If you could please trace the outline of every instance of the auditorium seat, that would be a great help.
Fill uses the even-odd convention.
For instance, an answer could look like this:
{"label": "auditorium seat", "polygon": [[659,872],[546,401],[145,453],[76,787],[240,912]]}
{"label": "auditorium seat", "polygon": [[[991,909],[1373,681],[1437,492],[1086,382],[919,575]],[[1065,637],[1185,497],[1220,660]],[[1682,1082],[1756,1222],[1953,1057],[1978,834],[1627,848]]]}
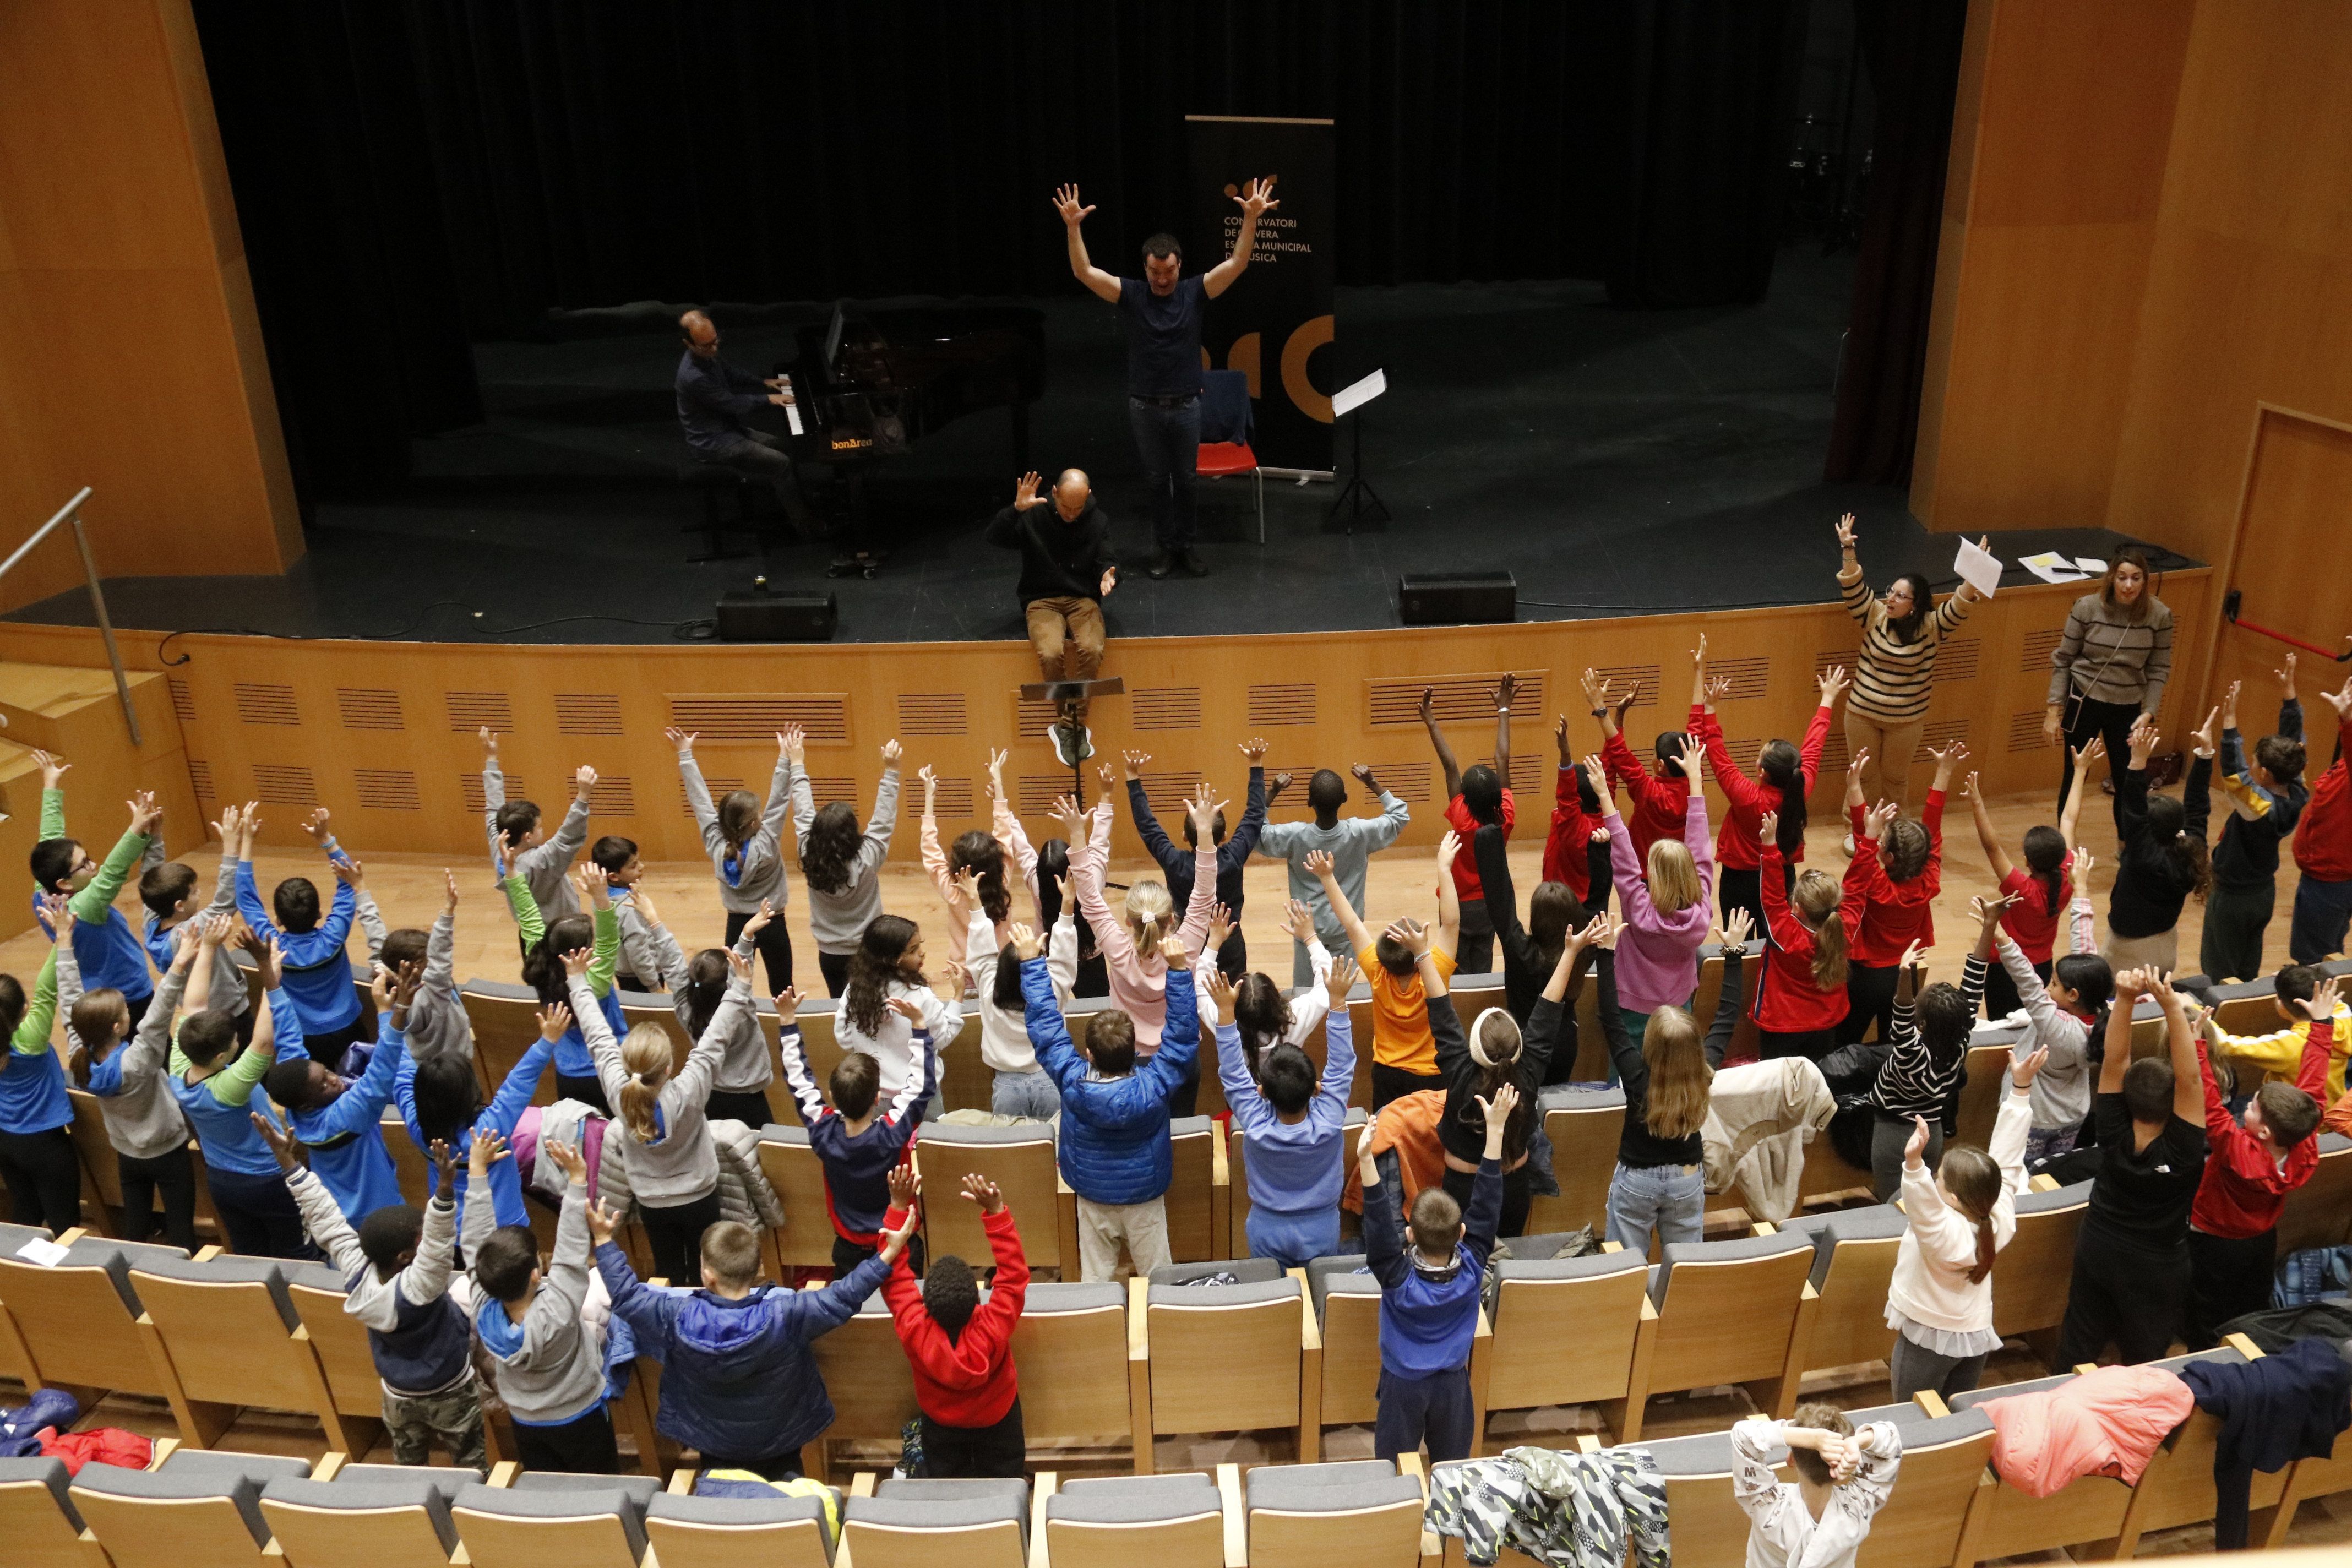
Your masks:
{"label": "auditorium seat", "polygon": [[1634,1397],[1731,1384],[1745,1385],[1759,1412],[1784,1417],[1793,1409],[1817,1298],[1808,1279],[1814,1250],[1811,1237],[1759,1227],[1766,1233],[1729,1241],[1671,1245],[1664,1248],[1664,1262],[1651,1272],[1650,1298],[1658,1315],[1644,1381]]}
{"label": "auditorium seat", "polygon": [[231,1256],[185,1260],[167,1258],[142,1261],[132,1268],[131,1279],[171,1365],[179,1392],[171,1403],[183,1441],[191,1447],[207,1448],[218,1440],[241,1405],[299,1412],[319,1420],[330,1447],[345,1453],[362,1452],[363,1428],[346,1425],[288,1289],[283,1268],[278,1260]]}
{"label": "auditorium seat", "polygon": [[2299,1248],[2339,1246],[2347,1238],[2347,1224],[2352,1224],[2352,1140],[2332,1131],[2316,1133],[2318,1159],[2309,1182],[2287,1195],[2278,1226],[2277,1256],[2282,1259]]}
{"label": "auditorium seat", "polygon": [[45,1268],[16,1258],[13,1248],[0,1258],[0,1308],[15,1328],[22,1356],[30,1361],[34,1373],[26,1384],[50,1384],[88,1391],[110,1390],[157,1398],[178,1399],[178,1385],[159,1349],[150,1351],[155,1330],[136,1321],[144,1310],[129,1275],[133,1265],[187,1260],[179,1248],[84,1237],[74,1240],[56,1268]]}
{"label": "auditorium seat", "polygon": [[365,1325],[345,1310],[348,1293],[344,1274],[331,1266],[315,1263],[288,1263],[282,1266],[289,1297],[309,1339],[352,1444],[344,1452],[368,1453],[382,1431],[383,1385],[375,1368]]}
{"label": "auditorium seat", "polygon": [[635,1568],[646,1553],[645,1513],[659,1487],[652,1478],[514,1471],[501,1464],[487,1484],[468,1480],[459,1488],[452,1502],[451,1514],[472,1568]]}
{"label": "auditorium seat", "polygon": [[1420,1480],[1383,1460],[1255,1467],[1244,1475],[1247,1562],[1251,1568],[1339,1568],[1344,1564],[1368,1568],[1409,1568],[1418,1561],[1423,1500]]}
{"label": "auditorium seat", "polygon": [[[753,1561],[768,1568],[826,1568],[833,1556],[833,1542],[824,1503],[817,1497],[776,1495],[771,1498],[705,1497],[672,1490],[656,1494],[646,1509],[645,1526],[652,1553],[664,1568],[737,1568]],[[677,1472],[690,1483],[692,1472]]]}
{"label": "auditorium seat", "polygon": [[1623,1119],[1624,1093],[1618,1088],[1590,1089],[1556,1086],[1542,1091],[1538,1099],[1553,1152],[1553,1170],[1560,1193],[1557,1197],[1542,1195],[1533,1197],[1527,1224],[1549,1231],[1592,1226],[1597,1233],[1605,1227],[1607,1195],[1613,1173]]}
{"label": "auditorium seat", "polygon": [[785,1226],[773,1233],[775,1247],[782,1268],[830,1268],[835,1234],[830,1221],[823,1168],[804,1130],[796,1125],[772,1124],[761,1131],[759,1154],[761,1170],[781,1203],[786,1220]]}
{"label": "auditorium seat", "polygon": [[115,1568],[274,1568],[279,1558],[268,1548],[271,1530],[259,1506],[262,1490],[276,1479],[307,1479],[314,1468],[308,1459],[226,1451],[205,1452],[182,1447],[145,1471],[96,1463],[83,1465],[69,1488],[69,1498]]}
{"label": "auditorium seat", "polygon": [[[1131,1359],[1140,1351],[1146,1363],[1150,1434],[1157,1435],[1291,1428],[1297,1434],[1299,1458],[1311,1459],[1319,1454],[1319,1424],[1314,1415],[1319,1385],[1320,1340],[1302,1276],[1286,1275],[1273,1259],[1252,1258],[1168,1267],[1129,1282]],[[1191,1285],[1181,1282],[1221,1272],[1234,1275],[1237,1284]],[[1148,1447],[1139,1457],[1138,1473],[1150,1472]]]}
{"label": "auditorium seat", "polygon": [[[842,1545],[858,1568],[936,1568],[947,1562],[963,1568],[1025,1568],[1024,1541],[1030,1499],[1026,1481],[1009,1479],[990,1480],[885,1480],[869,1495],[855,1488],[844,1504]],[[859,1476],[859,1487],[867,1487],[871,1476]]]}
{"label": "auditorium seat", "polygon": [[2032,1190],[2013,1198],[2016,1229],[2009,1245],[1999,1252],[1991,1277],[1995,1328],[2004,1338],[2025,1338],[2046,1359],[2054,1352],[2056,1330],[2063,1321],[2070,1289],[2076,1235],[2086,1211],[2092,1184],[2086,1181],[2067,1186]]}
{"label": "auditorium seat", "polygon": [[[488,1093],[494,1093],[541,1035],[537,1016],[541,1005],[537,991],[525,984],[475,979],[465,982],[458,994],[473,1034],[478,1068]],[[530,1103],[542,1106],[553,1103],[557,1097],[551,1069],[542,1074]]]}
{"label": "auditorium seat", "polygon": [[[68,1083],[72,1119],[68,1128],[81,1168],[82,1217],[100,1234],[110,1237],[121,1237],[129,1217],[124,1213],[118,1157],[108,1138],[100,1097]],[[160,1195],[154,1202],[155,1214],[162,1214]]]}
{"label": "auditorium seat", "polygon": [[1171,1259],[1179,1263],[1207,1261],[1228,1250],[1222,1239],[1229,1231],[1227,1186],[1217,1180],[1216,1171],[1223,1163],[1223,1126],[1207,1116],[1172,1118],[1170,1124],[1173,1172],[1166,1197],[1166,1217]]}
{"label": "auditorium seat", "polygon": [[2016,1041],[2022,1037],[2022,1029],[2004,1028],[1990,1030],[1980,1025],[1972,1038],[1965,1064],[1966,1078],[1960,1090],[1956,1141],[1968,1142],[1979,1149],[1988,1148]]}
{"label": "auditorium seat", "polygon": [[68,1473],[61,1458],[34,1457],[0,1460],[0,1540],[6,1541],[8,1560],[15,1568],[106,1568],[106,1560],[93,1535],[89,1536],[68,1492]]}
{"label": "auditorium seat", "polygon": [[1147,1558],[1158,1568],[1224,1568],[1227,1523],[1224,1496],[1211,1475],[1196,1472],[1072,1479],[1049,1492],[1040,1484],[1046,1558],[1052,1568],[1130,1568],[1139,1555]]}
{"label": "auditorium seat", "polygon": [[[1483,1419],[1497,1409],[1523,1410],[1557,1405],[1598,1405],[1621,1442],[1639,1436],[1643,1403],[1632,1391],[1641,1385],[1643,1357],[1655,1320],[1647,1310],[1647,1264],[1643,1257],[1623,1250],[1563,1259],[1545,1258],[1532,1249],[1496,1266],[1499,1280],[1490,1337],[1474,1343],[1486,1359],[1481,1428],[1474,1437],[1473,1455],[1487,1452]],[[1518,1237],[1509,1242],[1516,1255],[1535,1238]]]}
{"label": "auditorium seat", "polygon": [[1311,1300],[1318,1316],[1323,1349],[1319,1419],[1326,1425],[1370,1425],[1377,1415],[1377,1385],[1380,1373],[1379,1326],[1380,1284],[1365,1268],[1366,1258],[1359,1253],[1310,1260],[1305,1270]]}
{"label": "auditorium seat", "polygon": [[408,1132],[396,1105],[387,1105],[381,1120],[380,1134],[393,1163],[403,1200],[422,1209],[431,1198],[428,1176],[429,1160]]}
{"label": "auditorium seat", "polygon": [[1025,1435],[1033,1446],[1071,1442],[1125,1441],[1148,1451],[1149,1435],[1141,1430],[1129,1373],[1129,1315],[1126,1288],[1113,1281],[1058,1283],[1033,1280],[1011,1346],[1018,1371]]}
{"label": "auditorium seat", "polygon": [[[2205,1410],[2193,1408],[2187,1418],[2152,1458],[2139,1486],[2144,1497],[2132,1523],[2137,1533],[2143,1534],[2210,1521],[2215,1515],[2214,1453],[2222,1423]],[[2250,1545],[2274,1547],[2282,1543],[2293,1511],[2278,1508],[2289,1478],[2289,1468],[2252,1474],[2249,1494]],[[2192,1363],[2243,1364],[2262,1352],[2242,1338],[2237,1342],[2149,1363],[2177,1374]]]}
{"label": "auditorium seat", "polygon": [[458,1541],[448,1504],[459,1487],[477,1479],[474,1472],[452,1468],[362,1465],[341,1467],[327,1477],[271,1479],[260,1494],[260,1509],[288,1568],[341,1568],[358,1562],[383,1568],[447,1568]]}
{"label": "auditorium seat", "polygon": [[[2075,1561],[2129,1553],[2130,1546],[2122,1543],[2137,1489],[2113,1478],[2094,1475],[2078,1479],[2048,1498],[2035,1498],[2009,1486],[1999,1486],[1984,1504],[1988,1511],[1971,1540],[1980,1561],[2064,1551]],[[1993,1400],[2053,1390],[2076,1374],[2070,1372],[2049,1377],[1968,1392],[1952,1397],[1948,1405],[1955,1414],[1974,1410]]]}
{"label": "auditorium seat", "polygon": [[[2275,981],[2267,977],[2251,977],[2243,980],[2216,983],[2210,988],[2215,1022],[2227,1032],[2237,1035],[2265,1034],[2284,1026],[2277,1012]],[[2282,1075],[2285,1081],[2293,1081],[2293,1073]]]}
{"label": "auditorium seat", "polygon": [[1808,1279],[1819,1299],[1803,1364],[1806,1371],[1816,1371],[1887,1359],[1895,1333],[1885,1324],[1888,1292],[1899,1245],[1909,1226],[1902,1211],[1891,1204],[1798,1217],[1780,1227],[1784,1233],[1811,1235],[1816,1253]]}
{"label": "auditorium seat", "polygon": [[831,1426],[803,1449],[803,1471],[815,1479],[831,1481],[831,1445],[844,1441],[895,1441],[919,1412],[910,1368],[881,1291],[876,1290],[845,1321],[811,1342],[811,1349],[835,1412]]}
{"label": "auditorium seat", "polygon": [[1058,1270],[1064,1279],[1076,1279],[1078,1259],[1062,1257],[1056,1216],[1057,1187],[1053,1123],[1034,1121],[1005,1126],[971,1126],[926,1122],[915,1145],[915,1160],[924,1180],[924,1237],[930,1256],[956,1255],[982,1269],[990,1266],[992,1254],[984,1231],[978,1205],[961,1196],[964,1174],[982,1174],[997,1185],[1013,1217],[1031,1270]]}

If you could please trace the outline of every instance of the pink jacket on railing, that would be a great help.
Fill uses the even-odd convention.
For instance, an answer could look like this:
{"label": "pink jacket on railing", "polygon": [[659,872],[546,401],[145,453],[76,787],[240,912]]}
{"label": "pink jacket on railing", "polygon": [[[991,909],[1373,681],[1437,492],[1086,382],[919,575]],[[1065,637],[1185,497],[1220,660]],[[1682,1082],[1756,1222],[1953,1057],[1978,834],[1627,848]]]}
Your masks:
{"label": "pink jacket on railing", "polygon": [[2045,1391],[1989,1401],[1979,1405],[1996,1427],[1992,1462],[2002,1482],[2037,1499],[2052,1496],[2077,1479],[2100,1474],[2136,1486],[2159,1444],[2190,1414],[2195,1401],[2186,1383],[2172,1372],[2153,1365],[2105,1366]]}
{"label": "pink jacket on railing", "polygon": [[[1093,809],[1093,828],[1084,851],[1073,846],[1070,877],[1080,910],[1092,926],[1106,965],[1111,997],[1133,1020],[1138,1057],[1150,1057],[1159,1047],[1166,1012],[1165,985],[1169,963],[1160,952],[1139,953],[1126,922],[1109,909],[1104,896],[1104,877],[1108,857],[1112,807],[1108,799]],[[1192,891],[1178,932],[1188,952],[1187,970],[1197,959],[1205,942],[1216,882],[1216,846],[1205,840],[1198,847]]]}

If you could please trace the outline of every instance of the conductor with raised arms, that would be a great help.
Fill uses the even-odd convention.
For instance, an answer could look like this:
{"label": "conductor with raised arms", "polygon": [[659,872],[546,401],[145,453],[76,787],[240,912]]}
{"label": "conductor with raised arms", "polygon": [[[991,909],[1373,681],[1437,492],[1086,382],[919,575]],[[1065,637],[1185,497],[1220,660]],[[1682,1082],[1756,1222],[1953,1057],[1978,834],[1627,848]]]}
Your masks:
{"label": "conductor with raised arms", "polygon": [[1251,258],[1258,216],[1280,205],[1271,195],[1275,178],[1253,179],[1234,199],[1243,211],[1234,253],[1205,273],[1184,278],[1181,245],[1171,234],[1155,234],[1142,245],[1143,279],[1121,279],[1091,264],[1080,227],[1094,207],[1082,205],[1076,184],[1060,186],[1054,202],[1066,226],[1072,272],[1089,290],[1118,307],[1127,330],[1130,424],[1152,498],[1155,552],[1149,575],[1162,579],[1179,564],[1195,577],[1208,572],[1194,545],[1196,465],[1201,429],[1200,374],[1205,301],[1222,295],[1238,279]]}

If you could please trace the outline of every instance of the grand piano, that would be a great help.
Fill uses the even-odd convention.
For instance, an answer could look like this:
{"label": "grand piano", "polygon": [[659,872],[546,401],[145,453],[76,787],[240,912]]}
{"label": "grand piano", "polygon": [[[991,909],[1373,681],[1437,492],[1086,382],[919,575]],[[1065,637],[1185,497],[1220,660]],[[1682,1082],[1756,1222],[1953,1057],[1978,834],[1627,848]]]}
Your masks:
{"label": "grand piano", "polygon": [[837,302],[828,322],[799,329],[796,357],[777,368],[791,378],[803,426],[792,448],[797,459],[832,465],[852,482],[871,462],[907,455],[924,438],[968,414],[1001,406],[1011,410],[1013,472],[1025,471],[1029,461],[1028,409],[1042,395],[1044,380],[1044,316],[1038,310],[1013,305],[915,304],[870,307]]}

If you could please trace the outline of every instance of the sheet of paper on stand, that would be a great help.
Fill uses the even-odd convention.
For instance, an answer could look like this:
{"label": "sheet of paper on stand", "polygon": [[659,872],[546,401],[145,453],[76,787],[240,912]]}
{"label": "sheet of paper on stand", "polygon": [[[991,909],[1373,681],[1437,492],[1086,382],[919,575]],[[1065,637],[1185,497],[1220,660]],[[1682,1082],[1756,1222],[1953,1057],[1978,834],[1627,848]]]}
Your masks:
{"label": "sheet of paper on stand", "polygon": [[1377,369],[1369,374],[1334,395],[1331,401],[1332,415],[1335,419],[1381,395],[1387,390],[1384,369]]}
{"label": "sheet of paper on stand", "polygon": [[2042,581],[2053,583],[2082,582],[2087,574],[2075,567],[2068,558],[2053,552],[2045,552],[2021,558],[2019,563]]}
{"label": "sheet of paper on stand", "polygon": [[1988,599],[1995,595],[2004,568],[2001,562],[1980,546],[1964,539],[1959,542],[1955,569],[1961,579]]}

